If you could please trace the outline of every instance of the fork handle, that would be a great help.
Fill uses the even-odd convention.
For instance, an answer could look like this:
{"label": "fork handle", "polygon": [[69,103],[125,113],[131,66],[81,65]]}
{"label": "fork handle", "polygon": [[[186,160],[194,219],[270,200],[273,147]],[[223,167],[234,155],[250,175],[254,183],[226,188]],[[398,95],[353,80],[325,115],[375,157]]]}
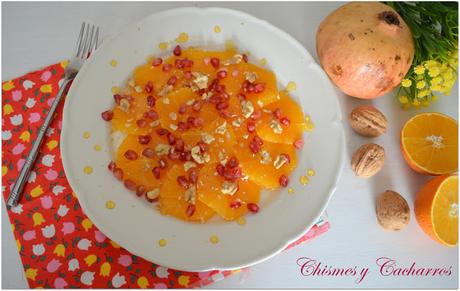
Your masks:
{"label": "fork handle", "polygon": [[18,203],[24,187],[28,179],[30,172],[34,165],[36,159],[40,150],[41,145],[43,141],[47,130],[53,118],[57,108],[64,94],[64,92],[68,84],[72,79],[67,77],[66,77],[63,82],[55,99],[46,117],[44,122],[40,128],[37,136],[27,157],[18,177],[17,178],[8,198],[7,204],[8,209],[17,205]]}

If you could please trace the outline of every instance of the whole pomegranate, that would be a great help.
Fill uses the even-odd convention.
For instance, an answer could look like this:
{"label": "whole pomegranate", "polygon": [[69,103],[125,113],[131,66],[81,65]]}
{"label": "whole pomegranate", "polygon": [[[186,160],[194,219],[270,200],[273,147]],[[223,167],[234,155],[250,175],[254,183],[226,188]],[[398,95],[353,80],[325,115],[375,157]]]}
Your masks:
{"label": "whole pomegranate", "polygon": [[399,84],[411,66],[414,55],[414,46],[411,31],[405,22],[390,6],[377,2],[353,2],[342,6],[327,16],[318,28],[316,39],[317,52],[322,66],[332,81],[345,93],[351,96],[366,99],[376,98],[389,92]]}

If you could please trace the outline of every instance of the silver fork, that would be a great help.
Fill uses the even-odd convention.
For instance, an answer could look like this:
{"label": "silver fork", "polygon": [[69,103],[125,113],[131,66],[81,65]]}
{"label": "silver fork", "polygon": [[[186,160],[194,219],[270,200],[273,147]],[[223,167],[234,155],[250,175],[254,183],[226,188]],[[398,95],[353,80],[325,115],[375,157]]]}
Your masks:
{"label": "silver fork", "polygon": [[38,155],[40,148],[46,132],[53,118],[55,112],[62,98],[64,92],[69,82],[73,80],[90,54],[98,47],[99,27],[92,25],[86,24],[83,21],[77,41],[74,54],[65,70],[65,74],[64,79],[57,95],[47,115],[43,124],[40,128],[36,139],[33,144],[32,148],[28,155],[19,175],[11,191],[7,201],[8,208],[16,206],[19,200],[32,168]]}

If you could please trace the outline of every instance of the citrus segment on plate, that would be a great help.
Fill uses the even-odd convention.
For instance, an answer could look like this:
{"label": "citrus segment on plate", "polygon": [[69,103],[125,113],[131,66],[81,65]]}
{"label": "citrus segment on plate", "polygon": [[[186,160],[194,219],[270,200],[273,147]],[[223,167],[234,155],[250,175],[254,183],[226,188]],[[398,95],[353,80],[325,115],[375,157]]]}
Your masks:
{"label": "citrus segment on plate", "polygon": [[420,227],[433,239],[448,246],[455,246],[458,242],[458,176],[443,175],[433,179],[423,186],[416,196],[415,205],[415,214]]}
{"label": "citrus segment on plate", "polygon": [[458,124],[456,120],[446,115],[439,113],[423,113],[415,116],[406,122],[401,132],[401,147],[404,158],[411,168],[418,172],[431,175],[439,175],[452,173],[458,170]]}

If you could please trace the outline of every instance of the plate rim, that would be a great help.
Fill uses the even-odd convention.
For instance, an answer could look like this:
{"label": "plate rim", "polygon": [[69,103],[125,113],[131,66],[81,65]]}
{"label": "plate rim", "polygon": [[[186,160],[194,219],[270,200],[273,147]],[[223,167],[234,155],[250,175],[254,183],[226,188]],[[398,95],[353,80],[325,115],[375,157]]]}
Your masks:
{"label": "plate rim", "polygon": [[[306,224],[302,231],[280,240],[282,243],[273,247],[271,251],[262,256],[258,256],[258,259],[250,259],[238,264],[222,266],[218,264],[209,265],[209,267],[196,269],[166,264],[148,259],[134,251],[130,244],[126,244],[120,245],[130,253],[143,258],[150,262],[173,269],[195,272],[201,272],[213,270],[231,270],[238,269],[254,265],[269,259],[284,250],[288,245],[302,237],[316,222],[323,213],[328,205],[337,187],[338,181],[342,173],[345,156],[345,133],[342,121],[342,115],[337,93],[332,84],[329,84],[336,108],[335,115],[329,122],[335,126],[340,139],[340,148],[338,152],[338,166],[333,179],[330,179],[332,185],[329,189],[325,190],[325,200],[322,207],[317,209],[314,216],[315,218],[310,224]],[[326,74],[314,59],[310,53],[301,43],[288,33],[265,20],[252,15],[248,13],[233,9],[217,7],[181,7],[161,11],[149,14],[139,20],[133,22],[126,25],[120,29],[109,34],[93,56],[97,56],[101,49],[107,45],[115,38],[124,33],[140,25],[148,19],[164,15],[170,13],[174,14],[192,12],[192,13],[221,12],[238,16],[246,19],[252,22],[258,23],[279,34],[284,38],[297,47],[307,59],[309,64],[317,67],[322,79],[329,80]],[[62,126],[60,141],[61,158],[66,177],[71,188],[76,190],[75,192],[84,214],[88,216],[101,231],[111,238],[112,231],[104,226],[100,227],[103,223],[98,224],[91,211],[87,211],[90,207],[86,205],[85,199],[79,199],[80,192],[77,181],[66,174],[70,171],[70,161],[65,153],[64,147],[67,134],[69,121],[65,122],[67,116],[69,116],[70,107],[68,102],[65,102],[63,111]],[[83,66],[80,72],[74,80],[67,95],[71,97],[78,86],[84,73],[92,62],[93,58],[89,58]]]}

